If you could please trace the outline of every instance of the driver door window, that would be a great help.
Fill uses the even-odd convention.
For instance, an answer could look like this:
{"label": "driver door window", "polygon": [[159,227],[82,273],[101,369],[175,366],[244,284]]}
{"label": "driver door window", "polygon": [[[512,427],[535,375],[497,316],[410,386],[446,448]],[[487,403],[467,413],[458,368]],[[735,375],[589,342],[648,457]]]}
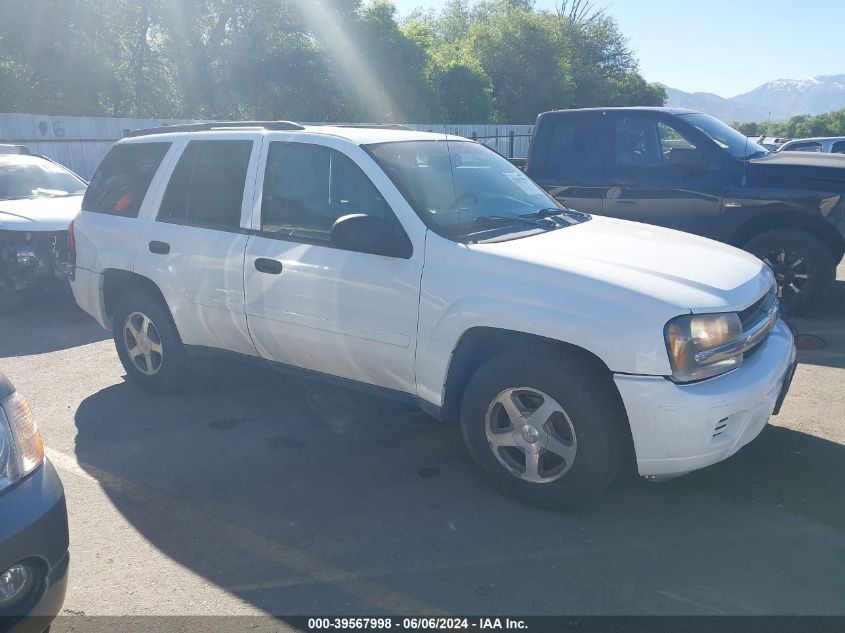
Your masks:
{"label": "driver door window", "polygon": [[342,153],[324,146],[300,143],[272,142],[268,148],[261,213],[261,230],[291,240],[330,244],[332,226],[337,219],[346,215],[361,213],[389,221],[393,218],[389,206],[368,178],[354,162]]}
{"label": "driver door window", "polygon": [[604,211],[608,215],[625,219],[661,225],[706,235],[716,235],[719,217],[721,194],[721,177],[717,170],[709,169],[703,151],[686,135],[668,121],[658,119],[653,114],[619,114],[615,122],[615,144],[609,180],[612,186],[608,189],[604,203]]}

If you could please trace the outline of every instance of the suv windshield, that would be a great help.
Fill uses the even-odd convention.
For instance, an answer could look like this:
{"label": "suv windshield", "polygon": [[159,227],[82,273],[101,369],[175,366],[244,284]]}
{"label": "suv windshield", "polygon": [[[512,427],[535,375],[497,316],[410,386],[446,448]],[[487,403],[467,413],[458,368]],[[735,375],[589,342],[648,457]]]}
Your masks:
{"label": "suv windshield", "polygon": [[16,157],[15,162],[0,162],[0,200],[7,200],[31,198],[79,195],[84,194],[87,184],[69,171],[57,164],[46,160],[34,157]]}
{"label": "suv windshield", "polygon": [[589,216],[567,210],[501,155],[474,141],[438,140],[388,142],[367,146],[368,150],[427,224],[449,238],[460,238],[486,231],[495,233],[545,231],[585,221]]}
{"label": "suv windshield", "polygon": [[685,122],[689,123],[706,135],[714,142],[733,156],[740,159],[766,154],[770,152],[759,144],[716,118],[702,113],[679,114]]}

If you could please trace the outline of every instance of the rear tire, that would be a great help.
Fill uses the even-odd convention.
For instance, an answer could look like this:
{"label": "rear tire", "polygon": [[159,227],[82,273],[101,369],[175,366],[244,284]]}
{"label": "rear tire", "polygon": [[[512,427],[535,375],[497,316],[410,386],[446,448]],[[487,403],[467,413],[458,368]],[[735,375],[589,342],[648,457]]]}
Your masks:
{"label": "rear tire", "polygon": [[553,510],[566,510],[580,506],[594,499],[612,482],[618,473],[625,453],[627,420],[618,393],[608,375],[573,354],[562,354],[549,357],[521,352],[504,352],[483,365],[469,381],[463,396],[461,408],[461,428],[468,451],[500,492],[527,504]]}
{"label": "rear tire", "polygon": [[169,393],[181,388],[185,379],[187,368],[184,346],[168,310],[155,298],[144,292],[134,291],[126,294],[118,301],[113,318],[113,336],[118,355],[129,378],[146,390],[156,393]]}
{"label": "rear tire", "polygon": [[743,248],[766,262],[774,272],[778,283],[780,299],[796,314],[804,313],[820,306],[833,285],[836,272],[836,264],[827,246],[817,237],[809,232],[798,229],[773,229],[762,233],[750,239]]}

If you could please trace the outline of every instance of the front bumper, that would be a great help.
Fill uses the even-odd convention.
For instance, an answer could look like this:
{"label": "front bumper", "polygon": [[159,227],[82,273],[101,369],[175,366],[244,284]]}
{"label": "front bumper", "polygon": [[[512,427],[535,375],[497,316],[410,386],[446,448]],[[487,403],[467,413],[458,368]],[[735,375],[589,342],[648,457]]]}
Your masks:
{"label": "front bumper", "polygon": [[9,613],[0,612],[0,633],[27,633],[31,631],[43,631],[60,611],[65,597],[69,559],[67,513],[63,488],[55,469],[46,459],[44,465],[10,490],[0,495],[0,572],[23,560],[39,568],[41,578],[25,601],[12,607]]}
{"label": "front bumper", "polygon": [[796,352],[792,334],[783,321],[779,320],[764,343],[737,369],[724,375],[694,384],[678,385],[663,377],[622,375],[615,375],[614,379],[624,402],[632,433],[639,473],[644,476],[683,474],[724,460],[756,437],[768,422],[795,359]]}

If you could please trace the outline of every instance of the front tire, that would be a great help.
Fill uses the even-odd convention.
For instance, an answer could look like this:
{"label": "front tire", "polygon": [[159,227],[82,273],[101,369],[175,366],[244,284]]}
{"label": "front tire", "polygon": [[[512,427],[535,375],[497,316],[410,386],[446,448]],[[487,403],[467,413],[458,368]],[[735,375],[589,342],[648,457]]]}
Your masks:
{"label": "front tire", "polygon": [[819,238],[809,232],[797,229],[773,229],[759,234],[747,242],[745,249],[759,258],[773,269],[778,285],[779,297],[796,314],[805,313],[820,305],[830,290],[835,279],[836,265],[828,248]]}
{"label": "front tire", "polygon": [[464,393],[461,408],[461,428],[468,451],[499,491],[524,503],[554,510],[572,509],[593,500],[611,483],[618,473],[624,457],[627,419],[617,392],[608,375],[572,353],[549,357],[518,352],[505,352],[483,365],[470,380]]}
{"label": "front tire", "polygon": [[186,372],[186,358],[183,344],[169,313],[157,299],[144,292],[130,292],[119,300],[113,318],[113,336],[118,355],[129,378],[146,390],[156,393],[168,393],[179,389],[183,384]]}

